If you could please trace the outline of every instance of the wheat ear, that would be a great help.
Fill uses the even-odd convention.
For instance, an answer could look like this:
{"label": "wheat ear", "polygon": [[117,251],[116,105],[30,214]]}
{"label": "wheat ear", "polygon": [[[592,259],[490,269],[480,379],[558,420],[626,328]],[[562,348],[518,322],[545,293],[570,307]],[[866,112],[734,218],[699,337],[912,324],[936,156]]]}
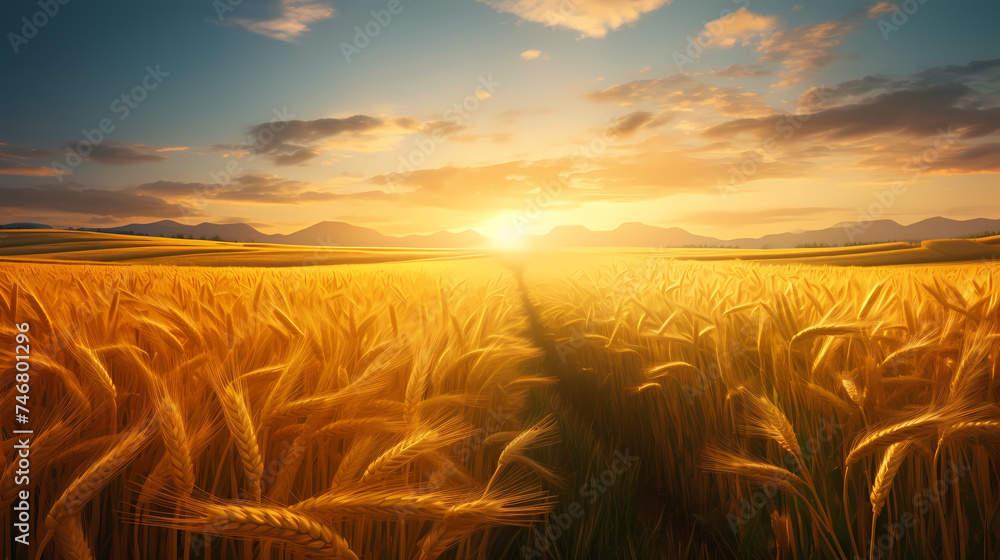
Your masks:
{"label": "wheat ear", "polygon": [[208,529],[220,535],[238,539],[260,541],[279,541],[290,549],[311,556],[320,556],[350,560],[358,560],[357,555],[351,551],[348,543],[332,526],[311,515],[290,510],[286,508],[249,505],[234,503],[224,505],[192,501],[184,505],[196,515],[181,518],[167,517],[148,518],[144,521],[150,524],[190,531]]}
{"label": "wheat ear", "polygon": [[873,512],[871,537],[870,554],[873,555],[876,535],[876,524],[878,516],[887,500],[892,487],[892,483],[907,453],[912,445],[912,441],[905,441],[890,445],[884,455],[871,488],[870,498]]}
{"label": "wheat ear", "polygon": [[217,391],[223,410],[226,422],[232,434],[243,466],[251,496],[258,501],[261,495],[261,483],[263,476],[263,462],[260,452],[255,427],[244,397],[234,389],[232,385],[227,385]]}
{"label": "wheat ear", "polygon": [[507,465],[515,463],[522,463],[537,471],[544,477],[554,482],[559,479],[554,473],[526,455],[528,450],[551,445],[559,441],[558,425],[552,416],[548,415],[537,424],[526,430],[510,441],[501,453],[496,468],[487,485],[485,492],[487,494],[500,473]]}
{"label": "wheat ear", "polygon": [[187,433],[184,420],[175,402],[168,396],[164,396],[159,403],[160,419],[161,417],[160,429],[166,452],[166,456],[173,479],[183,495],[190,495],[195,485],[195,476],[190,443]]}

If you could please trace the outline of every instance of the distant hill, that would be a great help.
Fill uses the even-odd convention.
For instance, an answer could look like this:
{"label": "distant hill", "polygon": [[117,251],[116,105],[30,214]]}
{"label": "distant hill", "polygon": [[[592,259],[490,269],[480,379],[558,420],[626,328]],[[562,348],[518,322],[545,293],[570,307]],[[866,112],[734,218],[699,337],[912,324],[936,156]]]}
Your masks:
{"label": "distant hill", "polygon": [[27,229],[53,229],[51,226],[43,224],[33,223],[13,223],[9,224],[0,225],[0,230]]}
{"label": "distant hill", "polygon": [[792,248],[802,245],[811,244],[844,245],[848,243],[867,243],[896,241],[917,242],[932,239],[952,238],[1000,230],[1000,220],[976,219],[961,221],[938,217],[934,217],[906,226],[891,220],[879,220],[860,224],[854,223],[838,224],[828,228],[797,233],[774,234],[755,239],[737,239],[726,243],[746,248],[760,249],[777,248]]}
{"label": "distant hill", "polygon": [[628,223],[610,231],[593,231],[582,226],[563,226],[555,228],[544,236],[529,236],[529,245],[549,247],[654,247],[673,248],[690,246],[721,247],[735,247],[747,249],[765,249],[794,248],[800,246],[844,246],[851,243],[858,244],[888,242],[892,241],[919,242],[924,240],[960,237],[982,233],[1000,231],[1000,220],[978,219],[962,221],[936,217],[905,226],[891,220],[881,220],[863,223],[842,223],[823,229],[800,232],[767,235],[759,238],[723,239],[696,235],[680,228],[663,228],[637,223]]}
{"label": "distant hill", "polygon": [[291,234],[265,234],[246,224],[220,224],[204,223],[196,225],[185,225],[169,220],[147,224],[133,224],[112,228],[100,228],[101,232],[170,237],[181,235],[186,238],[201,239],[217,238],[227,241],[334,247],[397,247],[420,248],[470,248],[487,246],[490,242],[487,238],[472,230],[458,233],[440,232],[428,235],[414,235],[399,237],[384,235],[373,229],[353,225],[342,222],[322,222]]}
{"label": "distant hill", "polygon": [[[754,249],[794,248],[801,246],[835,246],[896,241],[915,242],[932,239],[956,238],[987,232],[1000,231],[1000,220],[976,219],[962,221],[936,217],[905,226],[891,220],[881,220],[858,224],[845,223],[810,231],[767,235],[759,238],[722,239],[694,234],[677,227],[664,228],[638,223],[626,223],[611,231],[594,231],[582,226],[559,226],[544,235],[528,235],[525,242],[528,246],[552,248],[565,247],[714,247]],[[426,235],[388,236],[373,229],[340,222],[322,222],[290,234],[265,234],[246,224],[211,224],[186,225],[168,220],[147,224],[133,224],[112,228],[100,228],[103,232],[153,236],[216,239],[229,241],[336,247],[472,248],[489,247],[492,241],[477,232],[469,230],[457,233],[441,232]],[[13,224],[3,227],[20,226],[49,227],[36,224]]]}

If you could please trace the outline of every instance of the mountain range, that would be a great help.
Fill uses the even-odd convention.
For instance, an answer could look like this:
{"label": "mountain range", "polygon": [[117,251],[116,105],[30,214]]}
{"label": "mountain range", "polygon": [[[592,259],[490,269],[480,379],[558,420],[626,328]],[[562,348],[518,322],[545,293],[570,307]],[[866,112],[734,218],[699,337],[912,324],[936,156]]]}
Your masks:
{"label": "mountain range", "polygon": [[[917,242],[924,240],[962,237],[1000,231],[1000,220],[983,219],[961,220],[935,217],[905,226],[891,220],[880,220],[862,223],[843,223],[822,229],[766,235],[758,238],[722,239],[694,234],[678,227],[664,228],[638,223],[626,223],[611,231],[594,231],[582,226],[560,226],[543,235],[525,235],[525,245],[532,247],[734,247],[749,249],[773,249],[806,246],[842,246],[849,243],[859,244],[898,241]],[[136,224],[93,230],[102,232],[167,237],[218,239],[226,241],[336,247],[475,248],[494,245],[490,239],[472,230],[455,233],[439,232],[427,235],[389,236],[372,229],[341,222],[322,222],[290,234],[265,234],[245,223],[187,225],[168,220],[147,224]]]}

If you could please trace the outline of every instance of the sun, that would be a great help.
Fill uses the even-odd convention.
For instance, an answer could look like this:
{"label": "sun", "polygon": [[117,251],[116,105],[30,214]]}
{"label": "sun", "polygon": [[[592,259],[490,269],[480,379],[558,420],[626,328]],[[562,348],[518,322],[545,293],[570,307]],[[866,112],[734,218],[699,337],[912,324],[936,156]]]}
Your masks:
{"label": "sun", "polygon": [[476,229],[491,240],[491,244],[494,248],[506,251],[513,251],[520,250],[525,248],[525,242],[524,235],[511,216],[505,214],[499,216],[484,223]]}

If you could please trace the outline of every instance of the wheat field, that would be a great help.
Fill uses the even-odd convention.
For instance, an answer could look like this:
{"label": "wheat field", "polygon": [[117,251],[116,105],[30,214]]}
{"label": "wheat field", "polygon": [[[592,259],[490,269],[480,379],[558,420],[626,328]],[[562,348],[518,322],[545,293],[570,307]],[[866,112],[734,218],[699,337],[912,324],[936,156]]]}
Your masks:
{"label": "wheat field", "polygon": [[[555,271],[516,266],[486,271],[471,263],[282,269],[18,264],[0,266],[0,312],[4,467],[0,495],[6,517],[22,488],[31,490],[31,552],[11,544],[13,518],[4,519],[4,558],[349,559],[638,558],[994,558],[1000,549],[998,458],[1000,298],[997,268],[967,265],[851,268],[741,263],[687,263],[665,258],[618,258]],[[31,478],[27,487],[15,483],[15,339],[23,323],[30,325]]]}

